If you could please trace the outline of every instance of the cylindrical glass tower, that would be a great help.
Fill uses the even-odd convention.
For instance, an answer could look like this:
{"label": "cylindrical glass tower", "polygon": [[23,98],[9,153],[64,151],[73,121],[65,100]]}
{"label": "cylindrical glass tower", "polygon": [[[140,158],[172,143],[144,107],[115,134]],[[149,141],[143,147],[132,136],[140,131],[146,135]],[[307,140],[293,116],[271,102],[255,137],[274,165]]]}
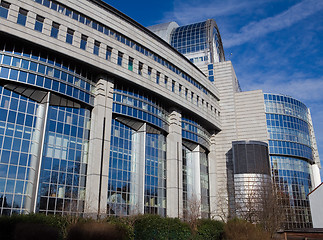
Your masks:
{"label": "cylindrical glass tower", "polygon": [[312,227],[308,195],[312,188],[311,173],[311,164],[313,164],[313,158],[311,142],[310,125],[307,107],[301,102],[290,97],[276,94],[264,94],[269,144],[269,149],[273,178],[277,188],[282,192],[280,201],[286,212],[286,228],[308,228]]}

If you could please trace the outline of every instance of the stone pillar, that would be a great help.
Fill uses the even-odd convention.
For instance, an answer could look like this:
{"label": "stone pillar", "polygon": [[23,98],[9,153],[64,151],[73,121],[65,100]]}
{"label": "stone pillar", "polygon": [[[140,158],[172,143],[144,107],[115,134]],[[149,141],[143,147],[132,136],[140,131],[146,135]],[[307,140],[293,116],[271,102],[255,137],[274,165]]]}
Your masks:
{"label": "stone pillar", "polygon": [[[197,201],[198,204],[201,199],[201,185],[200,166],[200,146],[198,145],[192,152],[192,157],[193,183],[193,191],[192,200]],[[187,197],[190,198],[190,196]]]}
{"label": "stone pillar", "polygon": [[146,141],[146,123],[144,123],[138,131],[133,134],[132,139],[132,155],[133,159],[132,161],[131,188],[130,197],[131,207],[130,214],[144,214],[144,200],[145,178],[145,163]]}
{"label": "stone pillar", "polygon": [[37,118],[34,130],[32,135],[31,154],[32,154],[30,162],[30,169],[28,177],[27,189],[26,191],[28,196],[24,204],[26,209],[29,209],[29,212],[36,212],[37,200],[38,191],[41,165],[43,155],[46,130],[46,127],[48,112],[50,97],[50,93],[48,93],[46,97],[45,96],[43,100],[38,106],[36,113]]}
{"label": "stone pillar", "polygon": [[106,214],[107,202],[108,174],[110,151],[112,115],[113,95],[114,84],[112,79],[110,79],[106,76],[100,76],[96,86],[95,92],[94,107],[92,110],[91,119],[91,125],[89,145],[89,153],[87,174],[86,195],[85,208],[84,212],[87,214],[99,217]]}
{"label": "stone pillar", "polygon": [[210,204],[210,208],[211,218],[217,218],[218,216],[217,211],[218,211],[217,207],[218,203],[217,194],[217,176],[216,157],[216,139],[215,134],[213,134],[210,139],[211,144],[210,147],[210,151],[208,155],[209,167],[209,184]]}
{"label": "stone pillar", "polygon": [[169,133],[167,136],[167,153],[166,155],[167,161],[166,165],[167,169],[167,217],[183,217],[183,184],[182,177],[183,179],[182,168],[182,135],[181,118],[181,113],[175,110],[170,113],[169,118]]}

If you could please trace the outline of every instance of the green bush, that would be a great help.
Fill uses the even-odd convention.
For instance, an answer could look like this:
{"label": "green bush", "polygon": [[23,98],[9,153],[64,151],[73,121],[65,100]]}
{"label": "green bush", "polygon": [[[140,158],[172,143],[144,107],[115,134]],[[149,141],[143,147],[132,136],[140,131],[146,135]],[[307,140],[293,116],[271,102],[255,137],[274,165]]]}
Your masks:
{"label": "green bush", "polygon": [[200,240],[206,240],[210,239],[215,240],[219,240],[223,239],[224,231],[224,224],[223,222],[209,219],[199,219],[197,225],[197,231],[193,239]]}
{"label": "green bush", "polygon": [[265,240],[269,240],[270,238],[270,234],[261,229],[260,227],[247,221],[235,218],[227,222],[227,223],[224,228],[225,230],[225,236],[227,240],[260,240],[258,239]]}
{"label": "green bush", "polygon": [[184,240],[190,239],[191,234],[189,226],[185,223],[178,219],[170,218],[163,218],[157,215],[143,215],[139,216],[135,219],[134,226],[135,239],[142,240],[152,240],[156,239],[161,240],[174,239],[179,240],[183,239]]}
{"label": "green bush", "polygon": [[70,228],[68,232],[67,240],[108,240],[106,239],[113,240],[127,240],[126,232],[122,230],[124,229],[116,225],[107,223],[97,222],[94,222],[90,223],[79,223],[72,226]]}
{"label": "green bush", "polygon": [[63,226],[65,225],[65,221],[62,217],[53,215],[47,216],[43,214],[30,214],[26,215],[14,215],[10,217],[4,216],[0,217],[0,235],[2,239],[9,239],[7,240],[16,239],[38,239],[36,236],[43,236],[39,239],[48,239],[48,240],[55,239],[63,239]]}
{"label": "green bush", "polygon": [[109,223],[114,225],[123,232],[124,239],[131,240],[135,239],[134,238],[134,230],[133,223],[135,219],[135,216],[127,217],[118,217],[112,216],[114,217],[109,217],[105,220]]}

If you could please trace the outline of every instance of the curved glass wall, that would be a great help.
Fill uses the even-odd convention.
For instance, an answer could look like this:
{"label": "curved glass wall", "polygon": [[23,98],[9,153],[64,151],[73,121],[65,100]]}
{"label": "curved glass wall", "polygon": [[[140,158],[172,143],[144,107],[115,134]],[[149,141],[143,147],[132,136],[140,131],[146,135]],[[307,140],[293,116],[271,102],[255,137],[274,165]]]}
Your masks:
{"label": "curved glass wall", "polygon": [[299,101],[287,96],[272,94],[264,94],[268,133],[269,139],[269,150],[273,177],[277,187],[283,192],[280,203],[283,204],[287,217],[285,228],[308,228],[312,226],[309,204],[307,194],[311,191],[312,187],[310,173],[310,164],[313,160],[313,155],[311,146],[310,133],[308,122],[308,112],[306,106]]}
{"label": "curved glass wall", "polygon": [[126,87],[116,84],[115,87],[113,97],[114,102],[113,105],[113,112],[134,118],[142,121],[147,122],[163,130],[168,131],[168,123],[167,118],[168,114],[159,100],[135,89]]}
{"label": "curved glass wall", "polygon": [[[208,48],[207,43],[207,37],[206,22],[202,22],[198,23],[184,26],[183,27],[179,27],[175,29],[171,36],[171,45],[179,51],[180,53],[185,54],[193,52],[198,52]],[[207,60],[209,59],[205,59],[203,60]]]}
{"label": "curved glass wall", "polygon": [[[90,110],[83,108],[75,108],[59,106],[61,102],[57,101],[58,96],[62,96],[75,106],[91,106],[94,98],[91,92],[93,85],[91,73],[87,70],[82,69],[81,65],[71,59],[53,54],[27,43],[22,43],[17,40],[10,41],[10,37],[0,39],[0,73],[1,83],[4,87],[0,88],[1,105],[0,110],[0,134],[1,152],[0,174],[1,214],[9,214],[34,211],[57,214],[79,214],[83,212],[84,206],[88,146],[90,126]],[[21,95],[5,89],[14,86],[16,92],[22,92]],[[48,96],[39,98],[42,94]],[[57,106],[50,105],[54,102]],[[35,102],[34,100],[45,102]]]}
{"label": "curved glass wall", "polygon": [[190,119],[183,116],[182,119],[182,138],[187,140],[195,142],[199,144],[200,144],[208,149],[210,145],[209,139],[211,135],[206,131],[203,127],[193,120]]}
{"label": "curved glass wall", "polygon": [[154,214],[158,214],[162,216],[166,217],[166,137],[160,134],[156,134],[146,133],[146,145],[145,178],[144,209],[144,213]]}
{"label": "curved glass wall", "polygon": [[107,214],[112,215],[126,216],[135,212],[138,204],[137,199],[139,198],[137,189],[139,188],[138,181],[133,181],[131,180],[139,178],[139,173],[135,171],[140,167],[136,162],[133,161],[132,137],[135,131],[129,127],[113,119],[112,122],[109,169],[108,193]]}
{"label": "curved glass wall", "polygon": [[112,123],[110,152],[109,173],[108,189],[107,214],[112,215],[125,216],[133,214],[144,213],[158,214],[162,216],[166,216],[166,137],[161,134],[149,133],[146,129],[144,123],[139,130],[135,130],[113,118]]}
{"label": "curved glass wall", "polygon": [[36,129],[37,114],[39,106],[38,103],[21,96],[0,86],[0,215],[12,215],[10,214],[29,212],[31,208],[25,204],[31,200],[32,194],[31,190],[34,184],[34,179],[31,173],[36,171],[35,166],[31,165],[31,160],[35,153],[30,152],[32,145],[38,144],[38,140],[35,136],[39,135],[39,130]]}
{"label": "curved glass wall", "polygon": [[44,52],[39,51],[37,48],[29,48],[27,44],[23,46],[17,43],[18,44],[13,45],[0,41],[0,78],[15,82],[22,83],[66,95],[87,104],[93,105],[94,98],[91,92],[93,85],[90,74],[79,66],[71,61],[63,60],[59,57],[51,56]]}
{"label": "curved glass wall", "polygon": [[37,206],[39,212],[59,214],[65,213],[72,214],[82,213],[84,209],[86,175],[88,150],[90,118],[90,111],[85,109],[80,109],[54,106],[50,106],[48,114],[47,127],[44,145],[44,153],[41,165],[39,188]]}
{"label": "curved glass wall", "polygon": [[274,182],[279,190],[283,191],[286,194],[281,194],[280,202],[284,205],[287,217],[286,222],[286,228],[311,228],[312,224],[310,208],[309,203],[307,196],[311,190],[311,175],[310,164],[302,160],[293,157],[271,156],[272,171]]}

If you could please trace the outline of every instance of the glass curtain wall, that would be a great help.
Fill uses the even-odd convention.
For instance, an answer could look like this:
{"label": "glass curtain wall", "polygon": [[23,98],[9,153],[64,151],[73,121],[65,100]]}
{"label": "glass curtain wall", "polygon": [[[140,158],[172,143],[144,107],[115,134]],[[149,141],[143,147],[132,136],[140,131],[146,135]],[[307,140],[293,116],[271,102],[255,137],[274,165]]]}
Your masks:
{"label": "glass curtain wall", "polygon": [[273,178],[278,190],[283,193],[280,201],[284,208],[287,216],[285,224],[285,228],[310,228],[312,224],[308,197],[307,196],[312,189],[310,166],[313,160],[308,119],[308,111],[306,106],[299,101],[287,96],[272,94],[264,94],[269,142],[269,149]]}
{"label": "glass curtain wall", "polygon": [[166,215],[166,137],[160,134],[146,133],[146,152],[145,175],[145,193],[144,206],[145,204],[144,212],[151,214],[158,214],[165,217]]}
{"label": "glass curtain wall", "polygon": [[60,214],[64,213],[73,214],[79,214],[83,212],[84,208],[85,190],[87,162],[88,151],[90,111],[82,108],[73,108],[50,106],[49,109],[44,147],[44,154],[41,166],[40,181],[37,207],[39,212]]}
{"label": "glass curtain wall", "polygon": [[37,112],[39,104],[31,100],[19,95],[0,86],[0,215],[7,215],[23,213],[27,213],[30,211],[30,207],[25,204],[31,200],[32,190],[34,183],[31,173],[36,171],[35,167],[31,165],[31,159],[37,153],[30,151],[32,145],[38,143],[36,128]]}

